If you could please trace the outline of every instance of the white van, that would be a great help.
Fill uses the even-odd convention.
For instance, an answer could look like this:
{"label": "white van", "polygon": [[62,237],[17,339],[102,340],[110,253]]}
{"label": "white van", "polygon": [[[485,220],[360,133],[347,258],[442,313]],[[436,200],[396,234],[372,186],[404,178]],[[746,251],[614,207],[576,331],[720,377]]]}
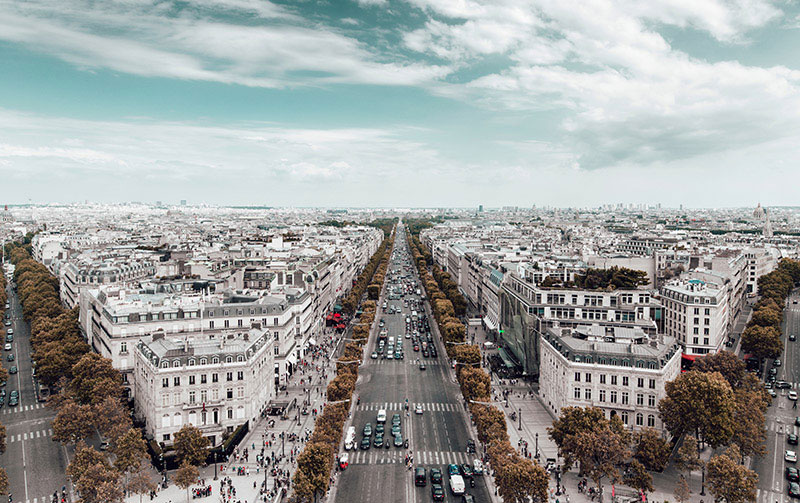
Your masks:
{"label": "white van", "polygon": [[385,409],[381,409],[378,411],[377,418],[377,423],[385,423],[386,421],[387,414]]}
{"label": "white van", "polygon": [[465,490],[465,484],[463,479],[461,475],[452,475],[450,478],[451,491],[453,495],[459,495],[464,494]]}
{"label": "white van", "polygon": [[389,338],[388,336],[388,345],[393,347],[395,340],[394,336],[390,336]]}
{"label": "white van", "polygon": [[345,440],[345,450],[352,450],[355,446],[354,441],[355,443],[356,433],[355,427],[352,426],[347,429]]}

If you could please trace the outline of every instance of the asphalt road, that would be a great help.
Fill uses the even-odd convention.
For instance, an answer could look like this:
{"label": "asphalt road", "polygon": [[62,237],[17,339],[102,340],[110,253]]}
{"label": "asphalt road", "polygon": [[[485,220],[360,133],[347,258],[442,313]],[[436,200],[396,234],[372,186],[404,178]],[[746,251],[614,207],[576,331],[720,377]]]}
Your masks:
{"label": "asphalt road", "polygon": [[[2,351],[2,364],[8,370],[13,364],[19,368],[18,374],[11,375],[5,388],[7,394],[4,405],[0,409],[0,420],[7,428],[7,451],[0,456],[0,464],[8,474],[10,492],[14,502],[43,503],[50,502],[54,491],[60,491],[67,482],[65,471],[68,463],[64,449],[59,443],[53,441],[51,422],[54,416],[54,412],[36,399],[32,374],[29,325],[23,320],[21,307],[15,292],[8,286],[7,291],[11,309],[4,312],[10,312],[14,337],[11,351]],[[8,403],[8,395],[14,390],[20,390],[19,405],[10,407]],[[12,363],[7,360],[9,353],[16,357]],[[8,328],[3,324],[3,340]]]}
{"label": "asphalt road", "polygon": [[[376,348],[379,328],[375,327],[367,347],[365,362],[360,369],[356,392],[360,399],[350,423],[356,430],[356,444],[360,443],[363,426],[368,422],[375,428],[377,411],[382,407],[387,409],[387,434],[391,427],[391,418],[394,413],[402,414],[402,437],[410,439],[409,448],[377,448],[349,451],[350,466],[341,473],[335,499],[342,503],[357,501],[370,501],[416,503],[432,501],[430,478],[424,487],[414,486],[413,471],[406,467],[404,460],[407,453],[413,454],[414,467],[423,466],[428,470],[434,466],[443,470],[445,501],[461,501],[461,496],[452,496],[447,476],[447,463],[470,463],[477,456],[466,452],[468,419],[458,385],[450,380],[444,348],[440,340],[434,339],[439,358],[422,358],[421,352],[414,352],[410,339],[404,339],[404,360],[371,359],[370,355]],[[409,271],[418,285],[420,280],[410,260],[408,269],[398,259],[410,257],[404,231],[399,229],[395,242],[395,249],[389,270]],[[385,319],[389,337],[405,337],[405,318],[412,310],[404,308],[402,314],[383,314],[380,308],[384,300],[385,291],[380,300],[377,317]],[[470,489],[469,480],[465,480],[467,493],[472,494],[477,502],[490,502],[484,476],[475,476],[476,486]],[[423,404],[424,411],[422,415],[413,414],[416,403]],[[404,306],[401,299],[388,301],[389,305]],[[424,360],[427,370],[420,370],[417,358]],[[410,417],[405,417],[405,399],[408,399]],[[420,297],[407,295],[407,299]]]}
{"label": "asphalt road", "polygon": [[[767,454],[762,458],[754,460],[753,467],[759,476],[757,501],[761,503],[787,503],[792,499],[787,495],[788,483],[785,477],[785,466],[800,466],[796,463],[785,462],[784,457],[786,449],[800,452],[798,447],[787,443],[787,433],[800,434],[800,428],[794,424],[796,416],[800,416],[800,410],[793,408],[794,403],[786,397],[790,389],[776,390],[778,394],[767,411],[766,420],[766,442]],[[784,314],[783,339],[785,347],[781,365],[778,369],[777,379],[789,382],[792,386],[791,390],[800,391],[800,341],[789,341],[788,334],[795,334],[800,340],[800,295],[795,290],[790,297]]]}

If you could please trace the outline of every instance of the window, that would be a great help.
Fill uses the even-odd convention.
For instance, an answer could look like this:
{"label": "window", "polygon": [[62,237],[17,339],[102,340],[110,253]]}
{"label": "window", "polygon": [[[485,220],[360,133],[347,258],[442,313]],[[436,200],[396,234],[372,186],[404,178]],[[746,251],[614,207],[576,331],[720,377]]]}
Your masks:
{"label": "window", "polygon": [[207,401],[208,403],[208,394],[207,390],[201,390],[200,394],[200,398],[201,402],[205,404]]}
{"label": "window", "polygon": [[233,358],[231,356],[227,356],[226,359],[226,363],[231,363],[233,362]]}
{"label": "window", "polygon": [[162,387],[165,388],[169,387],[169,378],[162,378]]}
{"label": "window", "polygon": [[243,398],[244,396],[244,387],[237,387],[237,397],[239,398]]}
{"label": "window", "polygon": [[605,402],[606,400],[606,391],[604,390],[600,390],[599,393],[599,401],[601,402]]}
{"label": "window", "polygon": [[644,395],[640,393],[637,393],[637,405],[642,406],[643,406],[644,400]]}
{"label": "window", "polygon": [[219,364],[219,358],[215,356],[212,360],[212,364]]}
{"label": "window", "polygon": [[201,357],[199,365],[200,364],[201,365],[205,365],[207,364],[207,360],[206,358],[202,358]]}
{"label": "window", "polygon": [[584,391],[584,399],[587,400],[591,400],[592,398],[592,392],[591,388],[586,388]]}
{"label": "window", "polygon": [[616,375],[612,375],[611,378],[611,385],[617,385],[618,379]]}
{"label": "window", "polygon": [[654,379],[649,379],[649,388],[652,389],[656,389],[656,380]]}
{"label": "window", "polygon": [[604,374],[600,374],[599,378],[600,380],[600,384],[606,384],[606,375]]}
{"label": "window", "polygon": [[638,426],[642,426],[643,424],[643,416],[641,413],[637,413],[636,416],[636,425]]}
{"label": "window", "polygon": [[611,403],[617,403],[617,391],[613,390],[610,393],[610,399]]}
{"label": "window", "polygon": [[181,366],[179,360],[175,360],[173,363],[173,367],[176,368]]}
{"label": "window", "polygon": [[[170,437],[171,438],[170,434],[163,434],[162,438],[164,442],[166,442],[170,441]],[[167,419],[168,421],[168,418]]]}
{"label": "window", "polygon": [[195,391],[189,391],[188,396],[189,404],[191,405],[195,403],[196,399]]}
{"label": "window", "polygon": [[709,318],[705,318],[704,321],[704,325],[710,325],[710,320]]}
{"label": "window", "polygon": [[218,374],[216,373],[212,373],[212,383],[217,383],[218,381]]}
{"label": "window", "polygon": [[648,406],[651,407],[655,407],[655,395],[649,395],[648,398]]}
{"label": "window", "polygon": [[591,383],[592,379],[592,374],[590,373],[586,373],[585,376],[585,382],[590,383]]}
{"label": "window", "polygon": [[190,375],[188,379],[189,379],[189,385],[194,385],[196,382],[196,376],[192,375]]}
{"label": "window", "polygon": [[227,408],[227,418],[229,419],[233,419],[233,410],[229,408],[228,410]]}
{"label": "window", "polygon": [[625,376],[623,376],[622,379],[622,385],[624,386],[628,386],[629,384],[629,377]]}
{"label": "window", "polygon": [[244,372],[242,371],[238,371],[237,374],[237,380],[243,380],[244,378]]}
{"label": "window", "polygon": [[227,372],[226,375],[226,381],[232,381],[233,379],[233,373],[231,372]]}
{"label": "window", "polygon": [[654,427],[655,425],[655,417],[653,414],[649,414],[647,420],[647,426],[650,427]]}
{"label": "window", "polygon": [[169,393],[164,393],[162,396],[162,406],[169,406],[169,400],[170,396]]}
{"label": "window", "polygon": [[232,399],[233,397],[233,388],[227,388],[226,391],[226,395],[227,399]]}
{"label": "window", "polygon": [[127,353],[128,352],[127,347],[127,342],[121,342],[120,347],[120,353],[123,354]]}
{"label": "window", "polygon": [[637,378],[637,387],[641,388],[644,387],[644,378]]}
{"label": "window", "polygon": [[629,402],[629,392],[625,391],[626,392],[622,392],[622,397],[621,395],[623,405],[627,405]]}
{"label": "window", "polygon": [[621,414],[622,422],[627,426],[629,423],[629,416],[628,412],[622,412]]}
{"label": "window", "polygon": [[178,385],[179,387],[181,383],[181,379],[180,376],[175,376],[173,379],[173,385],[177,387]]}
{"label": "window", "polygon": [[213,388],[212,391],[212,401],[216,401],[215,402],[219,400],[219,391],[217,388]]}
{"label": "window", "polygon": [[579,372],[575,372],[575,382],[580,382],[581,380],[581,373]]}
{"label": "window", "polygon": [[706,316],[710,316],[710,308],[705,308],[704,311],[704,315]]}
{"label": "window", "polygon": [[579,400],[580,400],[581,396],[580,392],[580,388],[576,388],[578,387],[574,388],[574,399]]}
{"label": "window", "polygon": [[202,384],[206,384],[207,382],[207,375],[205,374],[201,374],[200,377],[200,383]]}

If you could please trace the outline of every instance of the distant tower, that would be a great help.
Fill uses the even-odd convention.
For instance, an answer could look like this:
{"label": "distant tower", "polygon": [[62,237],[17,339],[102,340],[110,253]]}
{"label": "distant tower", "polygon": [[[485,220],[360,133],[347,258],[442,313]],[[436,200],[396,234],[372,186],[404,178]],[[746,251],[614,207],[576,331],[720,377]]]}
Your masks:
{"label": "distant tower", "polygon": [[478,210],[478,212],[483,212],[483,205],[479,205]]}
{"label": "distant tower", "polygon": [[770,219],[770,213],[768,209],[764,209],[765,215],[765,221],[763,229],[763,236],[767,238],[773,237],[773,231]]}
{"label": "distant tower", "polygon": [[753,217],[758,220],[762,220],[765,218],[766,214],[765,209],[761,206],[760,201],[757,206],[758,207],[754,209],[753,213]]}

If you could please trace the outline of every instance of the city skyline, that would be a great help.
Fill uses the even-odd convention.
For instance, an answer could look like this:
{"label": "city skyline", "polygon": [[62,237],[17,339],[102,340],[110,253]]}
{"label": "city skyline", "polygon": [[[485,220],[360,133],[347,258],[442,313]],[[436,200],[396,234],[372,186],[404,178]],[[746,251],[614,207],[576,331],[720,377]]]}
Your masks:
{"label": "city skyline", "polygon": [[0,60],[5,72],[0,87],[0,170],[8,203],[164,201],[235,205],[366,207],[532,206],[591,207],[622,201],[676,207],[770,207],[795,204],[800,119],[800,70],[793,48],[800,45],[799,8],[786,2],[750,1],[685,5],[656,1],[644,9],[632,2],[583,2],[579,8],[556,2],[459,2],[370,0],[302,3],[237,0],[199,0],[192,2],[40,2],[0,2]]}

